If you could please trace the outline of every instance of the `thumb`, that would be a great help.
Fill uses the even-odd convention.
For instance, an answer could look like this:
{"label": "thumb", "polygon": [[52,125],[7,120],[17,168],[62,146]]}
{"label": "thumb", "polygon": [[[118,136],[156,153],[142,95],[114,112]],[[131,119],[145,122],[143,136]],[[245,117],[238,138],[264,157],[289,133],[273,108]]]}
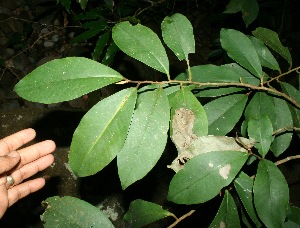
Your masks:
{"label": "thumb", "polygon": [[17,151],[13,151],[6,155],[0,157],[0,174],[7,172],[17,165],[20,160],[20,155]]}

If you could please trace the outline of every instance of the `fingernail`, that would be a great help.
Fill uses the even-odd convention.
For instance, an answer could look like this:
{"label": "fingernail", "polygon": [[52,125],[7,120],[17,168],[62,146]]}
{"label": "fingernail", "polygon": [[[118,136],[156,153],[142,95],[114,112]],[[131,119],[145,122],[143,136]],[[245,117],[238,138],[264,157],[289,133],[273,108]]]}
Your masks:
{"label": "fingernail", "polygon": [[19,155],[20,154],[16,151],[13,151],[9,153],[8,156],[11,157],[18,157]]}

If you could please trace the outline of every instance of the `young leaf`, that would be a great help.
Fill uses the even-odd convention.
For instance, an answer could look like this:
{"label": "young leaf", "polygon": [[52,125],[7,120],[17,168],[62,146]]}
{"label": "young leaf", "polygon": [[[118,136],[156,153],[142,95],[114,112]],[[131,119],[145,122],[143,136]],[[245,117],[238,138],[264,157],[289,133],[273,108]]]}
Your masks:
{"label": "young leaf", "polygon": [[60,102],[70,100],[81,96],[85,94],[110,84],[120,81],[123,77],[116,71],[95,61],[81,57],[66,57],[68,58],[59,59],[51,61],[37,68],[17,83],[14,89],[18,95],[27,100],[35,102],[45,103],[47,104]]}
{"label": "young leaf", "polygon": [[135,25],[131,25],[128,21],[119,23],[113,27],[112,32],[112,36],[114,41],[119,48],[128,55],[163,73],[169,74],[169,62],[164,48],[160,40],[156,34],[150,29],[144,26],[139,24]]}
{"label": "young leaf", "polygon": [[231,29],[221,29],[220,35],[220,39],[222,47],[226,50],[229,56],[238,63],[244,67],[257,77],[261,79],[262,73],[262,68],[260,63],[259,58],[253,45],[249,38],[244,34],[238,31]]}
{"label": "young leaf", "polygon": [[264,224],[268,227],[281,227],[287,215],[288,204],[289,200],[289,190],[288,185],[283,175],[280,171],[275,164],[270,161],[263,159],[259,163],[256,177],[254,183],[254,201],[255,207],[259,217]]}
{"label": "young leaf", "polygon": [[[282,82],[281,85],[283,92],[284,92],[292,98],[298,103],[300,104],[300,94],[299,90],[298,90],[294,87],[288,83],[286,83]],[[290,110],[292,115],[293,121],[293,126],[299,128],[300,126],[300,109],[295,107],[296,106],[289,105]],[[300,137],[300,134],[297,135]]]}
{"label": "young leaf", "polygon": [[102,100],[86,113],[74,133],[70,149],[69,162],[72,170],[76,175],[81,177],[95,174],[111,162],[122,148],[124,144],[133,113],[134,106],[136,101],[137,93],[136,88],[128,88]]}
{"label": "young leaf", "polygon": [[234,180],[234,185],[237,192],[248,214],[256,226],[257,227],[261,227],[262,225],[259,220],[255,211],[253,201],[253,180],[248,175],[243,172],[241,172],[238,177]]}
{"label": "young leaf", "polygon": [[[173,139],[174,134],[181,132],[185,132],[186,134],[190,133],[191,134],[195,134],[199,136],[207,135],[208,131],[208,123],[206,113],[202,105],[196,98],[188,88],[183,88],[176,92],[169,98],[171,107],[172,107],[171,112],[171,132],[170,134]],[[173,122],[179,118],[174,118],[174,115],[180,116],[181,120]],[[174,130],[172,126],[176,126],[175,133]],[[185,115],[188,111],[191,115]]]}
{"label": "young leaf", "polygon": [[231,183],[231,182],[247,160],[248,154],[244,152],[232,151],[213,151],[215,152],[203,153],[193,158],[186,163],[184,168],[177,172],[171,181],[168,194],[168,200],[180,204],[196,204],[205,202],[213,198],[219,193],[221,189]]}
{"label": "young leaf", "polygon": [[41,221],[45,222],[44,226],[45,228],[60,227],[76,227],[81,228],[90,227],[99,228],[103,227],[112,228],[114,227],[110,220],[104,215],[102,211],[90,204],[82,200],[78,199],[74,197],[66,196],[62,197],[54,196],[46,199],[43,203],[47,205],[46,211],[44,213],[41,217]]}
{"label": "young leaf", "polygon": [[274,123],[276,118],[275,115],[275,109],[274,102],[271,96],[263,92],[256,92],[247,106],[247,107],[244,114],[246,119],[248,120],[249,119],[259,115],[263,115],[263,114],[268,116],[272,123]]}
{"label": "young leaf", "polygon": [[[286,127],[290,127],[293,126],[293,121],[291,112],[287,103],[285,100],[275,97],[274,96],[275,114],[275,122],[273,122],[273,127],[275,131]],[[282,131],[275,135],[275,137],[272,143],[270,148],[274,155],[278,156],[284,152],[289,146],[291,142],[293,133],[291,132]]]}
{"label": "young leaf", "polygon": [[151,170],[159,159],[164,150],[167,140],[168,135],[167,134],[169,126],[170,114],[168,99],[163,89],[160,88],[155,91],[148,92],[143,97],[138,99],[138,106],[134,113],[131,124],[125,144],[120,153],[118,154],[117,158],[118,172],[123,190],[133,183],[142,178]]}
{"label": "young leaf", "polygon": [[166,210],[163,210],[161,206],[157,204],[139,199],[138,199],[136,200],[135,200],[130,204],[128,212],[124,215],[124,218],[127,222],[128,226],[134,228],[138,228],[143,227],[155,221],[159,220],[168,216],[173,216],[173,214]]}
{"label": "young leaf", "polygon": [[167,16],[163,21],[161,25],[162,29],[162,33],[163,39],[164,41],[167,45],[175,54],[178,58],[180,60],[184,60],[182,59],[188,60],[188,54],[191,53],[195,53],[195,42],[193,32],[193,28],[190,22],[184,15],[177,13],[169,17]]}
{"label": "young leaf", "polygon": [[278,63],[277,61],[269,50],[262,41],[254,37],[250,36],[249,37],[249,38],[254,46],[259,57],[260,61],[262,65],[271,69],[276,70],[280,72],[280,68]]}
{"label": "young leaf", "polygon": [[110,35],[110,32],[105,32],[104,34],[100,35],[100,36],[96,44],[93,54],[92,53],[93,60],[97,60],[99,58],[103,51],[105,46],[107,45]]}
{"label": "young leaf", "polygon": [[208,103],[204,106],[208,119],[208,127],[209,125],[208,131],[209,135],[225,135],[232,130],[235,125],[239,120],[242,114],[246,104],[248,96],[244,94],[234,94],[218,98]]}
{"label": "young leaf", "polygon": [[211,228],[236,227],[240,227],[240,222],[237,208],[235,204],[235,201],[227,189],[225,193],[223,200],[217,213],[217,214],[212,222],[209,227]]}
{"label": "young leaf", "polygon": [[286,59],[290,66],[292,66],[292,58],[290,52],[288,48],[283,46],[280,41],[277,33],[269,29],[260,27],[258,28],[256,28],[256,30],[252,32],[255,37],[262,41],[268,46],[283,57],[285,59]]}
{"label": "young leaf", "polygon": [[258,150],[260,154],[264,157],[268,152],[273,139],[272,135],[273,131],[272,123],[267,115],[259,115],[254,117],[253,117],[248,120],[248,134],[250,138],[255,139],[256,143],[255,146]]}

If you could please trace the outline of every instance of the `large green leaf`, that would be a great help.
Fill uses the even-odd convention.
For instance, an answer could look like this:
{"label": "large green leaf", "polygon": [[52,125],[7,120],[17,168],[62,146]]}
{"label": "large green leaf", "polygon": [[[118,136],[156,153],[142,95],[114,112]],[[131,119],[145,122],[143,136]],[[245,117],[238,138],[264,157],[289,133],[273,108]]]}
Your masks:
{"label": "large green leaf", "polygon": [[243,172],[242,171],[234,181],[234,185],[237,192],[248,214],[256,226],[257,227],[261,227],[262,225],[259,220],[255,211],[253,201],[253,179]]}
{"label": "large green leaf", "polygon": [[273,98],[266,93],[262,92],[256,92],[247,106],[247,107],[244,114],[246,119],[247,120],[254,117],[259,115],[263,115],[263,114],[268,116],[272,123],[274,123],[276,119],[275,114],[275,108]]}
{"label": "large green leaf", "polygon": [[171,181],[168,194],[168,200],[180,204],[196,204],[205,202],[213,198],[219,193],[221,189],[231,183],[234,178],[247,160],[248,154],[244,152],[232,151],[213,151],[215,152],[204,153],[197,156],[188,161],[185,165],[184,168],[177,172]]}
{"label": "large green leaf", "polygon": [[244,94],[234,94],[218,98],[208,103],[204,106],[208,119],[208,133],[211,135],[225,135],[232,130],[235,125],[239,120],[242,114],[246,104],[248,96]]}
{"label": "large green leaf", "polygon": [[250,138],[255,139],[256,143],[255,146],[263,157],[267,154],[270,148],[273,138],[272,134],[273,132],[272,122],[270,120],[268,116],[263,114],[264,115],[260,115],[250,118],[248,121],[248,134]]}
{"label": "large green leaf", "polygon": [[269,29],[260,27],[258,28],[252,32],[255,37],[262,41],[268,46],[283,57],[283,58],[287,60],[291,67],[292,65],[292,58],[290,52],[288,48],[283,46],[280,41],[277,33]]}
{"label": "large green leaf", "polygon": [[164,150],[167,140],[168,135],[167,134],[169,127],[170,113],[168,99],[163,89],[160,88],[155,91],[148,92],[138,99],[138,106],[133,115],[132,121],[124,147],[118,155],[117,158],[118,172],[123,190],[136,181],[144,177],[154,166],[159,159]]}
{"label": "large green leaf", "polygon": [[270,161],[262,159],[259,163],[256,178],[255,178],[253,190],[254,190],[254,201],[255,207],[259,217],[264,224],[268,227],[281,227],[287,215],[289,198],[289,190],[288,185],[283,175],[275,164]]}
{"label": "large green leaf", "polygon": [[231,29],[221,29],[220,35],[220,39],[222,47],[226,50],[228,54],[231,58],[251,72],[253,74],[259,78],[261,78],[262,74],[262,68],[256,51],[252,43],[248,37],[244,34],[238,31]]}
{"label": "large green leaf", "polygon": [[277,61],[269,50],[262,41],[252,36],[249,36],[250,39],[254,46],[259,57],[260,61],[262,65],[271,69],[276,70],[280,72],[280,68],[278,63]]}
{"label": "large green leaf", "polygon": [[72,171],[78,176],[88,176],[96,173],[102,169],[114,159],[118,152],[120,152],[124,144],[133,113],[134,106],[136,101],[137,93],[136,88],[128,88],[130,89],[125,89],[113,95],[102,100],[91,109],[82,119],[79,125],[75,131],[73,137],[70,150],[69,161]]}
{"label": "large green leaf", "polygon": [[162,23],[161,28],[162,26],[162,36],[164,41],[167,45],[175,54],[178,58],[180,60],[184,60],[182,59],[188,60],[188,54],[191,53],[195,53],[195,42],[193,32],[193,28],[190,22],[184,15],[177,13],[169,17],[169,16],[165,17],[165,18]]}
{"label": "large green leaf", "polygon": [[66,57],[68,58],[59,59],[51,61],[37,68],[17,83],[14,89],[18,95],[29,101],[44,103],[55,103],[70,100],[81,96],[97,89],[116,82],[122,80],[123,77],[116,71],[95,61],[81,57]]}
{"label": "large green leaf", "polygon": [[157,204],[139,199],[138,199],[136,200],[135,200],[130,204],[128,212],[124,215],[124,218],[127,222],[128,226],[134,228],[138,228],[143,227],[148,224],[166,217],[169,216],[173,216],[173,214],[166,210],[163,210],[161,206]]}
{"label": "large green leaf", "polygon": [[172,94],[169,98],[170,104],[172,108],[171,111],[171,132],[170,134],[172,138],[180,132],[184,132],[186,137],[191,136],[195,134],[198,136],[208,135],[208,124],[206,112],[201,104],[193,94],[188,88],[183,88],[178,91]]}
{"label": "large green leaf", "polygon": [[112,36],[114,41],[119,48],[128,55],[163,73],[169,74],[169,62],[164,48],[160,40],[156,34],[150,29],[140,24],[132,25],[128,22],[122,22],[114,26],[112,32]]}
{"label": "large green leaf", "polygon": [[217,213],[214,219],[210,225],[209,227],[211,228],[236,227],[236,228],[240,227],[240,222],[237,208],[234,200],[228,190],[226,190],[225,193],[223,200]]}
{"label": "large green leaf", "polygon": [[[283,91],[292,98],[299,104],[300,104],[300,94],[299,90],[298,90],[294,87],[288,83],[286,83],[282,82],[281,85]],[[293,126],[299,128],[300,126],[300,109],[295,107],[296,106],[290,105],[289,106],[292,115],[293,121]],[[300,137],[300,134],[297,135]]]}
{"label": "large green leaf", "polygon": [[45,213],[41,216],[41,220],[46,223],[44,225],[45,228],[62,227],[69,227],[84,228],[89,227],[100,228],[104,227],[107,228],[113,228],[114,226],[106,216],[99,209],[88,203],[82,200],[73,197],[67,196],[61,198],[57,196],[53,196],[55,197],[50,197],[43,201],[47,206]]}
{"label": "large green leaf", "polygon": [[[287,103],[285,100],[275,97],[274,96],[275,114],[275,122],[273,122],[273,125],[274,131],[284,128],[293,126],[293,120],[291,112]],[[277,134],[276,134],[270,148],[274,155],[278,156],[284,152],[289,146],[291,142],[293,133],[291,132],[283,131]]]}

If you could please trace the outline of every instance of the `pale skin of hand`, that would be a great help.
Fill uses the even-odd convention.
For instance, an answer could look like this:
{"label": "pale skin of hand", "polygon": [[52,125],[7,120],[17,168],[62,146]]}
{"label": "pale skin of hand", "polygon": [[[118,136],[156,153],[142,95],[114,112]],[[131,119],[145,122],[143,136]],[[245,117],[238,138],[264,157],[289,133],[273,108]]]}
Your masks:
{"label": "pale skin of hand", "polygon": [[[21,149],[18,149],[35,138],[36,132],[30,128],[18,132],[0,140],[0,219],[1,219],[6,210],[20,199],[28,195],[41,189],[45,184],[45,178],[38,178],[31,180],[23,181],[50,166],[54,162],[54,158],[51,153],[55,150],[55,143],[50,140],[43,141]],[[15,182],[13,186],[8,185],[6,177],[7,175],[11,175]]]}

